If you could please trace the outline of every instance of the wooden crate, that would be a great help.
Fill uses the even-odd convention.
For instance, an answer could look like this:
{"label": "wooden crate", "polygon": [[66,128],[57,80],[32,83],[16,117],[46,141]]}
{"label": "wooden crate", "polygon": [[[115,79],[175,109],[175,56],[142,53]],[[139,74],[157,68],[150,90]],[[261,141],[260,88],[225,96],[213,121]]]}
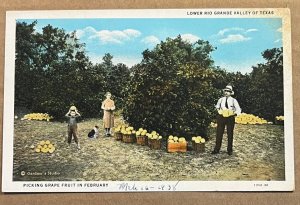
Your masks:
{"label": "wooden crate", "polygon": [[142,145],[143,146],[148,145],[148,137],[146,136],[136,136],[137,143],[138,145]]}
{"label": "wooden crate", "polygon": [[123,138],[123,136],[121,132],[116,132],[114,136],[116,137],[114,138],[118,141],[121,141]]}
{"label": "wooden crate", "polygon": [[168,152],[172,153],[173,152],[187,152],[187,142],[171,143],[168,142],[168,144],[167,148]]}
{"label": "wooden crate", "polygon": [[187,152],[187,142],[186,141],[184,142],[177,143],[179,144],[179,146],[178,152]]}
{"label": "wooden crate", "polygon": [[168,142],[167,146],[168,144],[167,148],[168,152],[173,153],[173,152],[177,152],[179,148],[179,144],[177,143],[169,143],[170,142]]}

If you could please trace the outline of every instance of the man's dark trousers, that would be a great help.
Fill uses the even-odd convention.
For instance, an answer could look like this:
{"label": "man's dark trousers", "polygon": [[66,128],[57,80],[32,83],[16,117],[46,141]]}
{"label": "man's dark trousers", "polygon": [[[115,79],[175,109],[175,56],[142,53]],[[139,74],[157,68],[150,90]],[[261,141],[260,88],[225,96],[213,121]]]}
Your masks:
{"label": "man's dark trousers", "polygon": [[221,116],[223,115],[218,115],[217,118],[217,130],[216,141],[216,145],[214,151],[219,152],[221,147],[222,141],[223,136],[225,127],[225,125],[227,129],[228,141],[227,152],[232,152],[233,148],[233,132],[235,124],[235,116],[225,117]]}

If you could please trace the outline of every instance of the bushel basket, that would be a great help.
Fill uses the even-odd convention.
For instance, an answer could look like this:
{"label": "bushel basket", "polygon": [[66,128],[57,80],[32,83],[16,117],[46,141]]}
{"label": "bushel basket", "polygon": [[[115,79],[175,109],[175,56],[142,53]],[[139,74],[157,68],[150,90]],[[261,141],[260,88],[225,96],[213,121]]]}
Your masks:
{"label": "bushel basket", "polygon": [[160,149],[161,149],[162,144],[162,140],[152,139],[148,139],[148,145],[150,148],[151,149],[157,149],[155,150]]}
{"label": "bushel basket", "polygon": [[115,138],[117,141],[121,141],[123,137],[122,133],[120,132],[116,132],[115,134]]}
{"label": "bushel basket", "polygon": [[135,136],[132,134],[124,134],[122,140],[123,142],[128,143],[134,143],[135,141]]}
{"label": "bushel basket", "polygon": [[136,136],[137,143],[138,145],[142,145],[143,146],[148,145],[148,137],[146,136]]}
{"label": "bushel basket", "polygon": [[195,152],[205,152],[205,143],[197,143],[193,142],[193,148]]}

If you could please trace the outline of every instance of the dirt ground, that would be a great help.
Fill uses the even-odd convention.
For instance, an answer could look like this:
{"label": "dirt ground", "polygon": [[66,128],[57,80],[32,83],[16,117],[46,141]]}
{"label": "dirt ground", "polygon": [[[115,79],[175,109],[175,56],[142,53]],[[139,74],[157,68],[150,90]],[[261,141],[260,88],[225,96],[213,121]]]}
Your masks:
{"label": "dirt ground", "polygon": [[[227,137],[224,136],[221,153],[217,155],[211,155],[215,140],[215,128],[211,128],[210,140],[206,143],[206,150],[203,154],[192,151],[185,153],[167,153],[165,146],[160,150],[152,150],[148,147],[135,144],[128,144],[118,141],[111,137],[104,137],[102,133],[98,139],[89,139],[86,134],[97,124],[102,126],[102,121],[95,119],[89,119],[78,123],[80,138],[81,150],[77,150],[74,141],[71,147],[67,146],[66,138],[67,124],[58,122],[34,121],[27,121],[15,120],[14,141],[14,155],[13,180],[18,181],[103,181],[113,181],[118,180],[123,181],[137,180],[150,181],[187,180],[281,180],[285,180],[284,143],[284,133],[283,126],[277,125],[236,125],[234,136],[234,151],[232,156],[226,155]],[[56,149],[53,154],[35,153],[31,146],[36,144],[41,140],[48,140],[55,144]],[[121,123],[118,118],[116,124]]]}

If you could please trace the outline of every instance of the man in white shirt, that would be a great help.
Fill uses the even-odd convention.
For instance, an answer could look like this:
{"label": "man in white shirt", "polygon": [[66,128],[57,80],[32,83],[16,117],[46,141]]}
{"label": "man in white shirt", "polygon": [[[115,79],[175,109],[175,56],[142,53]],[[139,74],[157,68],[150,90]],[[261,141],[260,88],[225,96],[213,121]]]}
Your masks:
{"label": "man in white shirt", "polygon": [[217,127],[216,144],[212,154],[218,154],[220,150],[222,142],[225,126],[227,127],[228,142],[227,151],[228,155],[232,155],[233,149],[233,133],[235,122],[235,116],[240,115],[241,113],[241,109],[236,99],[230,96],[234,95],[235,94],[231,85],[227,85],[225,89],[223,89],[224,93],[224,97],[220,98],[217,103],[216,106],[217,111],[218,109],[217,123]]}

